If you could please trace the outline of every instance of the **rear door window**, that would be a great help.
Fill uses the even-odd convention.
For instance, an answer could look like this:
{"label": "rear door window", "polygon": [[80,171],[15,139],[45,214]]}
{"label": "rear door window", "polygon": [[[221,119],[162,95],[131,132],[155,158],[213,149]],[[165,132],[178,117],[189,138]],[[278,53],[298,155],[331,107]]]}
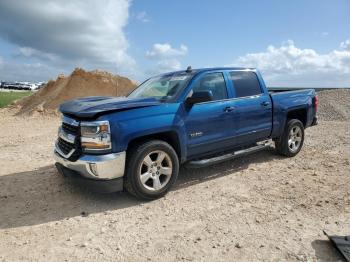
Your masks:
{"label": "rear door window", "polygon": [[231,72],[230,73],[230,77],[234,87],[236,95],[236,97],[244,97],[258,95],[262,93],[259,81],[256,74],[254,72],[246,71],[233,71]]}

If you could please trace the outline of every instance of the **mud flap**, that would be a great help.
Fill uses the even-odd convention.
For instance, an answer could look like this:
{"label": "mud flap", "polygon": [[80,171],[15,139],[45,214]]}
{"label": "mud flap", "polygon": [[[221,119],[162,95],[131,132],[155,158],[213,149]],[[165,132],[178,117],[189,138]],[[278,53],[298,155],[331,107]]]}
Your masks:
{"label": "mud flap", "polygon": [[323,232],[329,239],[337,250],[342,254],[346,261],[350,262],[350,236],[332,236],[328,235],[324,230]]}

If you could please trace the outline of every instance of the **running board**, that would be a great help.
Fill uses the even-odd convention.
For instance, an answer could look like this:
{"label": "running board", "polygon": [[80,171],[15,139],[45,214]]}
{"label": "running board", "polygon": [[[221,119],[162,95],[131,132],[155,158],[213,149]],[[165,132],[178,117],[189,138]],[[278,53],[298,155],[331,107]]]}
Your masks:
{"label": "running board", "polygon": [[272,146],[273,143],[271,139],[266,141],[260,142],[255,146],[249,148],[236,151],[227,154],[205,159],[196,160],[188,162],[187,167],[194,168],[198,168],[207,166],[223,162],[231,159],[236,158],[243,156],[260,151]]}

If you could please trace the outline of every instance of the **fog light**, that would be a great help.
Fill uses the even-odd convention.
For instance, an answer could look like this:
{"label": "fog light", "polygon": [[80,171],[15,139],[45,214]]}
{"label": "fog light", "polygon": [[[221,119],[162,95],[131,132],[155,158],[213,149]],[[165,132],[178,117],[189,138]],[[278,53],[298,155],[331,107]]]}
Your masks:
{"label": "fog light", "polygon": [[94,163],[89,163],[89,166],[90,170],[94,175],[98,177],[97,165]]}

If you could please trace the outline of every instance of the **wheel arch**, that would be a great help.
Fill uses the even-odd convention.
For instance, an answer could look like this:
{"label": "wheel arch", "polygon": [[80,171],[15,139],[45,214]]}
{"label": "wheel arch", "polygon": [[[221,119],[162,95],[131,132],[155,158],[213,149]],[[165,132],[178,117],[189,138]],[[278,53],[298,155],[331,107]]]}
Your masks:
{"label": "wheel arch", "polygon": [[129,149],[133,148],[138,145],[146,142],[152,140],[160,140],[166,142],[173,147],[178,157],[179,161],[179,162],[183,162],[185,156],[183,151],[185,151],[181,148],[181,144],[179,136],[177,132],[175,131],[166,131],[162,132],[159,132],[145,135],[133,138],[128,142],[127,149],[128,153]]}
{"label": "wheel arch", "polygon": [[289,119],[297,119],[302,122],[302,123],[304,127],[305,128],[307,124],[307,109],[305,108],[297,108],[299,109],[295,109],[288,111],[286,121],[285,125],[286,124],[287,124]]}

